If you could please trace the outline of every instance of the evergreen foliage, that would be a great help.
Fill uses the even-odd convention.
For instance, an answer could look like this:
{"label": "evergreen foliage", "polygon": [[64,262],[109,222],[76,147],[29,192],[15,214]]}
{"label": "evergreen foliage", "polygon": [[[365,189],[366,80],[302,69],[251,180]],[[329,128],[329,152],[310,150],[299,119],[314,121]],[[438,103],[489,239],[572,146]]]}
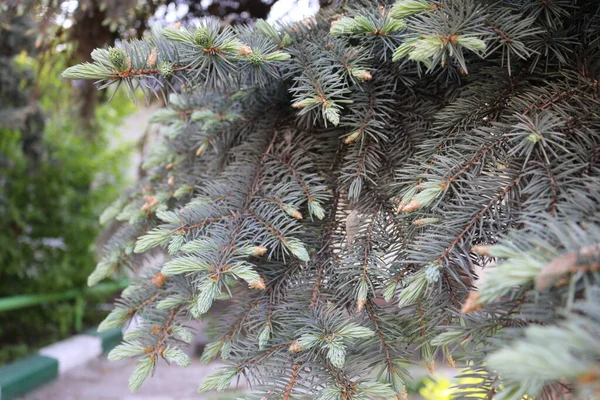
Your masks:
{"label": "evergreen foliage", "polygon": [[162,246],[170,255],[161,270],[150,271],[128,288],[100,329],[121,326],[135,316],[142,322],[110,356],[139,358],[130,386],[135,390],[162,359],[184,365],[189,362],[175,349],[189,340],[186,321],[203,316],[217,300],[231,299],[232,304],[219,321],[220,337],[205,348],[203,359],[223,358],[229,365],[203,380],[199,390],[226,389],[241,373],[254,385],[252,399],[316,398],[327,399],[405,398],[406,362],[421,362],[432,371],[436,357],[465,369],[457,397],[521,400],[524,395],[557,398],[570,392],[583,399],[599,394],[600,264],[600,120],[599,116],[600,22],[599,2],[568,0],[536,1],[403,0],[380,4],[357,0],[295,24],[272,26],[260,20],[253,27],[228,28],[208,19],[193,27],[173,27],[153,32],[152,36],[93,53],[94,62],[70,67],[63,76],[158,93],[171,93],[169,109],[161,110],[153,120],[163,122],[165,139],[146,164],[152,173],[105,212],[105,219],[129,221],[111,240],[90,285],[133,263],[135,255]]}
{"label": "evergreen foliage", "polygon": [[[102,118],[101,131],[94,144],[81,137],[72,116],[68,101],[72,93],[57,75],[41,69],[39,64],[33,57],[35,25],[27,10],[1,3],[0,8],[0,297],[36,294],[56,294],[71,289],[83,288],[95,265],[93,243],[99,232],[97,221],[100,211],[117,198],[121,179],[122,160],[126,153],[107,146],[109,129],[114,129],[125,113],[132,111],[131,102],[123,95],[120,99],[120,111],[113,110],[119,103],[98,108],[97,115]],[[0,364],[30,353],[38,347],[49,344],[73,333],[78,319],[87,325],[96,324],[103,314],[87,310],[83,298],[22,310],[0,312]],[[57,67],[66,66],[65,54],[51,59]],[[101,295],[88,299],[88,305],[103,300]]]}

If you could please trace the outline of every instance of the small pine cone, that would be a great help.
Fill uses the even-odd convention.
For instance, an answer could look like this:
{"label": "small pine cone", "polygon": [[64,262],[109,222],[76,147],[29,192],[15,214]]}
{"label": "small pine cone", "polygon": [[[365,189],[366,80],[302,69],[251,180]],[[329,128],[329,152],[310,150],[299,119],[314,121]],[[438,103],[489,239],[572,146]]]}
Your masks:
{"label": "small pine cone", "polygon": [[171,175],[168,179],[167,183],[169,184],[167,185],[174,186],[175,182],[174,181],[174,177],[172,176]]}
{"label": "small pine cone", "polygon": [[264,61],[264,60],[263,56],[259,53],[251,53],[248,59],[251,64],[256,65],[261,65]]}
{"label": "small pine cone", "polygon": [[153,325],[152,330],[151,328],[152,333],[156,335],[160,334],[161,330],[159,325],[158,324],[154,324],[156,325]]}
{"label": "small pine cone", "polygon": [[171,63],[167,62],[162,62],[158,65],[158,69],[161,75],[163,75],[165,77],[170,77],[173,73],[173,67]]}
{"label": "small pine cone", "polygon": [[210,46],[211,40],[211,34],[209,30],[205,28],[198,28],[194,34],[194,39],[195,43],[204,48],[208,48]]}
{"label": "small pine cone", "polygon": [[108,53],[108,57],[110,61],[113,65],[118,71],[125,71],[130,63],[130,59],[126,55],[125,51],[120,48],[113,47],[109,49]]}

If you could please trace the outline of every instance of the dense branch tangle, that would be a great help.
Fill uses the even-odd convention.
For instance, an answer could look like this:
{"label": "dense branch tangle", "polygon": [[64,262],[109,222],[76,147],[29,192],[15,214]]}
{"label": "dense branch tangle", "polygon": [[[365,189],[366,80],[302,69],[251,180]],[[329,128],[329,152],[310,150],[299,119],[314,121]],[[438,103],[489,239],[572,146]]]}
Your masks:
{"label": "dense branch tangle", "polygon": [[[448,1],[400,0],[393,4],[355,1],[342,10],[328,10],[294,25],[272,26],[262,21],[235,30],[208,19],[193,27],[173,27],[154,31],[150,37],[93,53],[95,62],[69,68],[66,77],[96,79],[105,85],[125,83],[130,90],[140,87],[149,92],[171,93],[169,107],[153,117],[164,126],[165,141],[148,161],[149,177],[125,195],[104,216],[126,222],[108,243],[106,255],[89,281],[94,283],[135,262],[155,247],[166,247],[167,259],[160,268],[149,268],[129,287],[101,328],[115,327],[137,317],[139,324],[110,358],[140,357],[130,386],[135,390],[162,358],[183,365],[189,362],[178,346],[192,337],[184,325],[189,318],[201,318],[215,302],[229,300],[227,311],[218,316],[217,338],[204,349],[204,362],[219,356],[229,364],[203,381],[200,390],[226,389],[237,375],[244,374],[255,390],[248,398],[285,399],[304,396],[322,399],[406,398],[404,362],[418,362],[431,370],[440,354],[451,365],[469,365],[471,377],[478,379],[477,390],[489,397],[519,400],[525,394],[550,393],[560,380],[581,396],[598,391],[597,357],[598,317],[597,278],[599,232],[600,167],[595,161],[600,143],[599,98],[600,20],[596,1]],[[532,343],[556,340],[558,333],[573,346],[550,357]],[[490,338],[513,327],[506,335],[526,335],[504,346]],[[553,375],[541,373],[537,359],[554,364]],[[586,355],[577,359],[578,368],[565,369],[575,354]],[[504,365],[523,365],[516,375]],[[478,277],[483,268],[491,271],[484,279]]]}

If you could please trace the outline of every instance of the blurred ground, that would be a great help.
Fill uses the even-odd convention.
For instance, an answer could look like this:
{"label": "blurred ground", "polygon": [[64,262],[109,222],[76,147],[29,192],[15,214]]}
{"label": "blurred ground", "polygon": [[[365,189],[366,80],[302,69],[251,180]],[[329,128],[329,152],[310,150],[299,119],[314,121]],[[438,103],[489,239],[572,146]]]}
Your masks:
{"label": "blurred ground", "polygon": [[[187,369],[176,366],[169,366],[164,363],[159,364],[158,369],[153,377],[149,378],[135,394],[130,393],[128,386],[128,379],[134,368],[135,360],[130,359],[117,362],[109,362],[104,356],[87,364],[82,368],[71,371],[62,376],[57,380],[27,395],[23,400],[189,400],[216,400],[235,399],[241,392],[233,390],[221,393],[198,393],[197,388],[205,376],[221,365],[220,363],[201,364],[196,357]],[[244,383],[240,381],[240,388],[244,387]]]}

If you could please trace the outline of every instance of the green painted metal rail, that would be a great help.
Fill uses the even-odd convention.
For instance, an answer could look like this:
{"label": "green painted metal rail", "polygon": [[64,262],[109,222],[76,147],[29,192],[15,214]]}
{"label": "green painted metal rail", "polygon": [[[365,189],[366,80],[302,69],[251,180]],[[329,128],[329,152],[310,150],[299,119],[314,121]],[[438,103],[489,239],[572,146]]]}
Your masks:
{"label": "green painted metal rail", "polygon": [[83,289],[71,289],[61,293],[22,295],[4,298],[0,298],[0,312],[7,311],[63,300],[74,299],[89,295],[109,293],[125,288],[128,284],[128,279],[125,279],[112,282],[102,283],[95,286]]}
{"label": "green painted metal rail", "polygon": [[99,294],[105,294],[117,291],[126,288],[129,282],[126,278],[117,281],[102,283],[92,287],[81,289],[71,289],[60,293],[21,295],[4,298],[0,298],[0,312],[4,312],[59,301],[74,299],[77,305],[75,319],[75,329],[79,332],[82,328],[82,323],[85,306],[85,297],[90,295]]}

